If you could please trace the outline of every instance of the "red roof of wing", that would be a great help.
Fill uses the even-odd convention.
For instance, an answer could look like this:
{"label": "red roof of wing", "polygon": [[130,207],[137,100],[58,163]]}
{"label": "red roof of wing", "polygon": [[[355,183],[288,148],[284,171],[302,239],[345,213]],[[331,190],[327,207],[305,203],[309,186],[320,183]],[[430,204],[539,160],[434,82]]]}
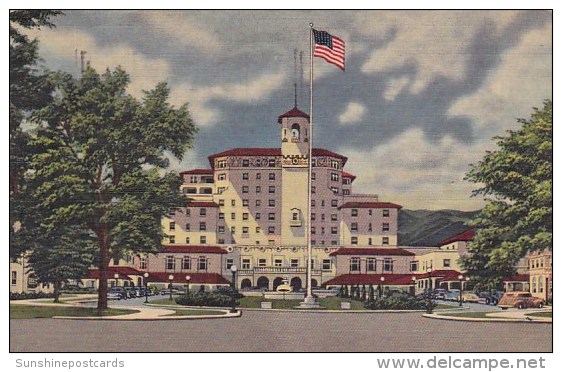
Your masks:
{"label": "red roof of wing", "polygon": [[472,241],[474,237],[475,233],[475,229],[471,229],[464,232],[454,236],[441,242],[440,245],[444,245],[459,241]]}
{"label": "red roof of wing", "polygon": [[[127,277],[130,275],[142,275],[144,273],[132,267],[124,266],[110,266],[108,269],[108,279],[113,279],[116,273],[119,275],[119,279],[131,279]],[[99,279],[100,276],[99,269],[92,269],[86,274],[85,279]]]}
{"label": "red roof of wing", "polygon": [[173,283],[187,283],[186,276],[189,275],[190,279],[190,284],[230,284],[229,281],[219,274],[215,273],[196,273],[184,272],[180,273],[160,272],[149,272],[148,282],[169,282],[169,275],[174,275]]}
{"label": "red roof of wing", "polygon": [[330,256],[345,255],[363,255],[386,256],[415,256],[415,254],[405,249],[399,248],[341,248],[336,251],[331,253],[330,252]]}
{"label": "red roof of wing", "polygon": [[186,207],[203,207],[214,208],[218,207],[218,204],[214,203],[215,202],[197,201],[191,201],[186,204]]}
{"label": "red roof of wing", "polygon": [[[219,157],[232,156],[281,156],[282,154],[280,148],[236,148],[228,150],[219,153],[208,156],[211,167],[215,166],[214,165],[214,159]],[[342,159],[344,166],[347,161],[347,157],[329,150],[318,148],[313,148],[313,156],[329,156],[338,158]]]}
{"label": "red roof of wing", "polygon": [[342,177],[345,178],[351,178],[352,180],[352,181],[356,179],[356,176],[347,172],[342,172]]}
{"label": "red roof of wing", "polygon": [[433,278],[438,278],[442,280],[440,281],[459,281],[458,276],[462,274],[461,272],[454,270],[435,270],[430,273],[414,274],[413,275],[418,279],[423,279],[428,278],[431,276]]}
{"label": "red roof of wing", "polygon": [[[322,284],[325,285],[377,285],[382,283],[384,285],[413,285],[412,276],[411,274],[343,274],[327,281]],[[381,281],[381,277],[384,277],[384,281]]]}
{"label": "red roof of wing", "polygon": [[292,117],[303,117],[307,119],[310,119],[310,116],[307,114],[301,111],[296,107],[294,107],[294,108],[287,112],[286,112],[278,117],[278,123],[281,124],[283,118]]}
{"label": "red roof of wing", "polygon": [[339,209],[346,208],[370,208],[374,209],[387,208],[391,209],[393,208],[400,209],[403,207],[400,205],[388,202],[347,202],[340,206]]}
{"label": "red roof of wing", "polygon": [[187,174],[206,175],[213,175],[213,170],[211,169],[204,169],[196,168],[198,169],[194,169],[180,172],[179,174],[182,175]]}
{"label": "red roof of wing", "polygon": [[185,245],[165,245],[163,248],[162,253],[200,253],[223,254],[228,253],[223,249],[217,246],[207,246]]}
{"label": "red roof of wing", "polygon": [[506,282],[529,282],[529,274],[516,274],[508,277],[504,277],[503,281]]}

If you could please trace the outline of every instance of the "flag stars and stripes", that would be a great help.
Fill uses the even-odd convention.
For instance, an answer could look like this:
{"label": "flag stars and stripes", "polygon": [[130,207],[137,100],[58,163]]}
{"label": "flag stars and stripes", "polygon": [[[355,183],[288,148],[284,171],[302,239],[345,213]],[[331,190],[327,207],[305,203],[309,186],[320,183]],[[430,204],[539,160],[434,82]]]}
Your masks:
{"label": "flag stars and stripes", "polygon": [[345,44],[343,40],[324,31],[313,30],[314,40],[314,51],[313,55],[316,57],[322,58],[328,62],[335,65],[345,71]]}

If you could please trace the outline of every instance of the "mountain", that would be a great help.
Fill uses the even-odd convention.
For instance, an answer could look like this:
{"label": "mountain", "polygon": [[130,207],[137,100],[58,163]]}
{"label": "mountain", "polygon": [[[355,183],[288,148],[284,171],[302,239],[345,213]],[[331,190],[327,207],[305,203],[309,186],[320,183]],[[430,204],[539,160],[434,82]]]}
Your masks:
{"label": "mountain", "polygon": [[435,211],[427,210],[411,210],[403,209],[399,211],[398,223],[399,229],[398,240],[398,244],[404,246],[438,246],[441,241],[465,231],[469,229],[467,222],[475,217],[480,211],[476,211],[440,210]]}

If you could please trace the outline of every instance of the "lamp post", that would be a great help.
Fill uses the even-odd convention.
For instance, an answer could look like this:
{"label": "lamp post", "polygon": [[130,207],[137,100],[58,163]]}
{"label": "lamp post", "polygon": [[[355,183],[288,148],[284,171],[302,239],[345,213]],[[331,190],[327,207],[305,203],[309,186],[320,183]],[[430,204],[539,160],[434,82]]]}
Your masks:
{"label": "lamp post", "polygon": [[412,276],[411,281],[412,279],[413,284],[413,288],[412,295],[415,296],[416,294],[416,276]]}
{"label": "lamp post", "polygon": [[235,314],[236,310],[236,302],[235,297],[236,283],[235,278],[236,280],[236,275],[237,269],[236,265],[232,265],[230,269],[232,273],[232,285],[231,304],[231,308],[230,312]]}
{"label": "lamp post", "polygon": [[171,273],[168,277],[169,283],[169,298],[171,302],[173,300],[172,295],[172,285],[174,277]]}
{"label": "lamp post", "polygon": [[118,284],[119,274],[117,273],[114,274],[115,283],[115,287],[118,287]]}
{"label": "lamp post", "polygon": [[460,283],[459,302],[459,307],[462,307],[463,303],[463,299],[462,295],[463,289],[463,280],[464,278],[462,274],[460,274],[459,273],[458,278],[460,282]]}
{"label": "lamp post", "polygon": [[186,295],[188,299],[190,295],[190,291],[189,286],[191,277],[188,275],[187,274],[185,278],[186,280]]}
{"label": "lamp post", "polygon": [[149,273],[147,272],[145,272],[143,276],[144,276],[145,294],[145,303],[148,303],[148,281]]}
{"label": "lamp post", "polygon": [[385,279],[384,276],[381,276],[380,281],[381,282],[380,287],[380,298],[382,298],[384,294],[384,287],[383,287]]}
{"label": "lamp post", "polygon": [[429,268],[427,270],[429,281],[428,285],[426,289],[427,296],[426,307],[426,313],[431,315],[432,311],[431,297],[432,289],[432,270],[433,269]]}

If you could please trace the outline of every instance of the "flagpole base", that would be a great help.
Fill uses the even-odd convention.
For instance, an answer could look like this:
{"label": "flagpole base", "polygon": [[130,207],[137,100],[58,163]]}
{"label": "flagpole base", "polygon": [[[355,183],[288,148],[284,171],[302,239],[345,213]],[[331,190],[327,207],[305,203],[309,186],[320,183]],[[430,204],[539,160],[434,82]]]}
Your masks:
{"label": "flagpole base", "polygon": [[324,307],[321,307],[316,297],[312,296],[306,296],[303,302],[300,302],[300,305],[293,308],[300,309],[321,309]]}

